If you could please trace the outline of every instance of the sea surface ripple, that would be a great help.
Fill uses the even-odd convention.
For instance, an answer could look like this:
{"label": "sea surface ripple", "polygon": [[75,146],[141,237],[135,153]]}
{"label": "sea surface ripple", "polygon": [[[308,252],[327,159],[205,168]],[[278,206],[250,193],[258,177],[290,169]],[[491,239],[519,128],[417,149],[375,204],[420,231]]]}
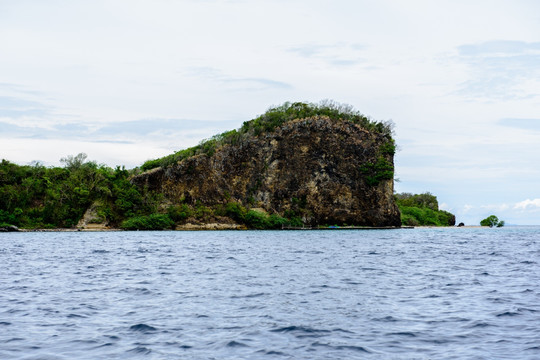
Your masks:
{"label": "sea surface ripple", "polygon": [[0,359],[392,359],[540,359],[540,227],[506,227],[501,229],[465,228],[436,229],[301,231],[117,232],[0,233]]}

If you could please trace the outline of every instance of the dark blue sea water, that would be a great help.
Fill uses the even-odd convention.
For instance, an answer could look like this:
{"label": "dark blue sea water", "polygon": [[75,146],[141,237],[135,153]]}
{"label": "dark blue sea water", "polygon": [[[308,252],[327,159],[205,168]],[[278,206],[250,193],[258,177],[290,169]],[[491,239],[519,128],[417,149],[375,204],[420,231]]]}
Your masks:
{"label": "dark blue sea water", "polygon": [[0,235],[0,359],[425,359],[540,359],[540,227],[507,227],[500,229],[413,229],[374,231],[292,231],[12,233]]}

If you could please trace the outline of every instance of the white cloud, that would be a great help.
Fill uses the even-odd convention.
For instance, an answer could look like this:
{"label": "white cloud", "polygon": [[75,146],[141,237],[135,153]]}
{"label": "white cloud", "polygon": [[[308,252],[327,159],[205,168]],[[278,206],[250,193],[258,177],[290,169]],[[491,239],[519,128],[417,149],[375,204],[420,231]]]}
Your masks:
{"label": "white cloud", "polygon": [[509,209],[510,207],[510,205],[506,204],[490,204],[486,205],[481,205],[480,208],[485,210],[492,211],[505,211]]}
{"label": "white cloud", "polygon": [[466,213],[475,208],[474,207],[474,206],[467,204],[466,203],[463,207],[463,212]]}
{"label": "white cloud", "polygon": [[533,88],[538,89],[540,84],[540,71],[536,65],[540,62],[540,42],[533,42],[498,40],[492,40],[486,42],[474,44],[466,44],[458,47],[460,58],[469,68],[470,74],[470,79],[464,82],[460,92],[466,96],[473,96],[480,99],[499,100],[507,101],[518,98],[532,98],[540,96],[538,91],[531,92],[530,81],[537,85]]}
{"label": "white cloud", "polygon": [[318,44],[310,44],[292,47],[288,51],[308,59],[320,60],[330,66],[352,66],[364,63],[366,63],[366,59],[362,55],[365,49],[365,46],[360,44],[349,44],[337,43],[335,44],[328,44],[324,45]]}
{"label": "white cloud", "polygon": [[530,200],[532,199],[527,199],[523,201],[519,202],[514,205],[514,209],[523,210],[540,210],[540,198],[537,198],[537,199]]}

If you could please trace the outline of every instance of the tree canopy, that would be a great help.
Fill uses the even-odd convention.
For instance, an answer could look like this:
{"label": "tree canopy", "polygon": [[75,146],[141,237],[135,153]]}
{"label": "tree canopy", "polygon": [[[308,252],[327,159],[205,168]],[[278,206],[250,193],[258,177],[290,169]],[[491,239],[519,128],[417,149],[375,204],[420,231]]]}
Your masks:
{"label": "tree canopy", "polygon": [[482,220],[481,220],[480,224],[481,226],[498,227],[502,227],[506,224],[505,223],[504,221],[499,221],[498,217],[494,215],[491,215],[486,218]]}
{"label": "tree canopy", "polygon": [[449,212],[439,209],[437,197],[428,192],[420,194],[400,193],[395,195],[396,201],[401,213],[402,225],[409,226],[455,226],[455,216]]}
{"label": "tree canopy", "polygon": [[388,140],[385,151],[394,154],[395,146],[392,136],[394,124],[390,121],[376,121],[362,114],[350,105],[342,104],[329,100],[325,100],[318,103],[290,102],[269,108],[265,113],[249,121],[245,121],[240,129],[225,132],[201,141],[199,145],[173,153],[164,157],[146,161],[140,168],[144,171],[159,167],[167,167],[194,155],[205,154],[211,157],[217,148],[223,145],[233,145],[250,136],[258,136],[273,131],[284,123],[297,119],[301,119],[319,116],[326,116],[331,119],[341,121],[349,121],[367,130],[384,135]]}

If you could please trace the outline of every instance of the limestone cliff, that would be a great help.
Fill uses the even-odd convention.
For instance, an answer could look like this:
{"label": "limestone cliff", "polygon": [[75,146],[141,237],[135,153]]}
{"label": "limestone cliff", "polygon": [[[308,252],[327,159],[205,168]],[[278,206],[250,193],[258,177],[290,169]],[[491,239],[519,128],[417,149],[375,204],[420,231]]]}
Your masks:
{"label": "limestone cliff", "polygon": [[320,115],[282,122],[269,131],[246,132],[241,136],[235,137],[235,141],[218,143],[211,151],[187,157],[170,165],[149,170],[133,178],[132,183],[162,193],[169,204],[203,204],[207,206],[236,202],[250,208],[262,208],[268,213],[287,217],[292,214],[301,217],[305,225],[315,225],[401,226],[400,215],[393,196],[393,141],[388,133],[373,131],[353,122]]}

